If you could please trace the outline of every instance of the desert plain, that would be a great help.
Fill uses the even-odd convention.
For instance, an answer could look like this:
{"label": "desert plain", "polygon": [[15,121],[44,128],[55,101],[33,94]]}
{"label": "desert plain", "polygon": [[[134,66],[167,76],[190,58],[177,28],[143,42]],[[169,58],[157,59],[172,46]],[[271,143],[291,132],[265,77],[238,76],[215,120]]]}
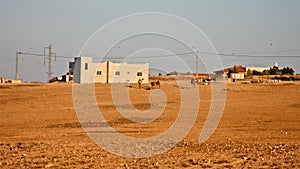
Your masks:
{"label": "desert plain", "polygon": [[[171,149],[161,154],[152,157],[142,158],[132,158],[124,157],[108,152],[94,143],[84,131],[77,117],[74,107],[72,95],[72,83],[56,83],[48,84],[32,83],[17,85],[0,85],[0,168],[300,168],[300,82],[263,83],[243,84],[239,83],[228,82],[225,87],[226,93],[226,100],[223,115],[217,128],[213,134],[206,142],[199,144],[198,139],[210,108],[211,102],[211,85],[199,85],[200,104],[197,118],[189,134],[179,143]],[[95,92],[99,108],[110,126],[125,135],[138,138],[149,137],[162,133],[170,127],[177,118],[180,107],[180,87],[173,81],[161,81],[160,89],[147,90],[139,89],[137,84],[133,84],[129,90],[130,101],[137,110],[147,111],[150,107],[148,96],[154,90],[161,90],[166,95],[167,101],[165,110],[159,118],[150,123],[136,123],[122,117],[118,112],[113,102],[110,84],[95,84]]]}

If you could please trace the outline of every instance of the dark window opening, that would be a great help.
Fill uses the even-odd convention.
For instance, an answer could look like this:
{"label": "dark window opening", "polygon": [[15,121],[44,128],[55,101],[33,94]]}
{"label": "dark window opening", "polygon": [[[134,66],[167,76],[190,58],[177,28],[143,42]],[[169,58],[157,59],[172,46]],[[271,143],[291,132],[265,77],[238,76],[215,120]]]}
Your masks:
{"label": "dark window opening", "polygon": [[85,70],[88,70],[88,63],[85,63]]}

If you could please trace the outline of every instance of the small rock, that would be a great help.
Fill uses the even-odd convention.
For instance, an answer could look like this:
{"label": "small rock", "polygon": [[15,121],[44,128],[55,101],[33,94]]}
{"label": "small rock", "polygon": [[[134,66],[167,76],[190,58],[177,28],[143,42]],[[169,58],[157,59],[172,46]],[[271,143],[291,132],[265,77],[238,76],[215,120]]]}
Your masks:
{"label": "small rock", "polygon": [[130,169],[129,168],[128,164],[124,164],[124,168],[126,169]]}
{"label": "small rock", "polygon": [[152,165],[154,166],[158,166],[160,164],[157,162],[153,162]]}
{"label": "small rock", "polygon": [[185,167],[191,167],[191,165],[187,163],[182,163],[182,166]]}
{"label": "small rock", "polygon": [[53,164],[49,163],[51,164],[47,164],[45,167],[45,168],[49,168],[53,167]]}
{"label": "small rock", "polygon": [[197,165],[199,163],[194,159],[190,159],[189,162],[193,165]]}

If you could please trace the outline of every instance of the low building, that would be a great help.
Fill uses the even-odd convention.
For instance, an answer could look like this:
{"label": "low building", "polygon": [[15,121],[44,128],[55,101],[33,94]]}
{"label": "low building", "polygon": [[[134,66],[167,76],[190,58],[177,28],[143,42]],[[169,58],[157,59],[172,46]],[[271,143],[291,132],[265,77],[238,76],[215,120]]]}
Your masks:
{"label": "low building", "polygon": [[7,79],[3,77],[1,78],[0,79],[0,84],[20,84],[23,82],[19,79],[15,80],[16,79]]}
{"label": "low building", "polygon": [[244,79],[245,78],[245,74],[233,73],[231,73],[231,78],[234,79]]}
{"label": "low building", "polygon": [[[234,78],[235,77],[238,77],[236,78],[240,79],[245,76],[247,72],[246,73],[246,68],[240,65],[241,66],[235,66],[228,68],[222,69],[224,70],[219,70],[214,72],[216,75],[224,77],[228,77],[229,72],[230,73],[230,77]],[[237,74],[232,77],[231,73],[232,74]],[[240,74],[240,75],[236,75],[238,74]]]}
{"label": "low building", "polygon": [[138,79],[142,79],[142,83],[148,83],[149,68],[148,64],[136,64],[120,63],[106,62],[100,63],[96,63],[92,61],[92,57],[77,57],[74,61],[69,63],[70,75],[73,75],[74,82],[81,83],[138,83]]}
{"label": "low building", "polygon": [[197,73],[199,74],[194,73],[192,74],[195,79],[206,79],[204,80],[210,79],[210,78],[212,75],[205,73]]}
{"label": "low building", "polygon": [[258,72],[263,72],[264,70],[268,70],[271,68],[269,67],[246,67],[246,72],[249,71],[253,72],[253,70],[257,71]]}

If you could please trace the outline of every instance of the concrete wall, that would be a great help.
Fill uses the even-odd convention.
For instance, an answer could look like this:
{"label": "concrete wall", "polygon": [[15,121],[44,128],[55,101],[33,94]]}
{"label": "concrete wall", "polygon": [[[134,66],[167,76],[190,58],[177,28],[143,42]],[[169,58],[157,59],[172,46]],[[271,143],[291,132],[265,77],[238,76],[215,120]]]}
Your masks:
{"label": "concrete wall", "polygon": [[231,73],[231,78],[234,79],[244,79],[244,74],[235,73]]}
{"label": "concrete wall", "polygon": [[[93,63],[91,57],[80,57],[75,59],[74,76],[74,82],[81,83],[138,83],[138,79],[143,79],[143,83],[148,83],[148,80],[149,68],[148,64],[139,64],[117,63],[108,62],[100,63]],[[87,63],[87,68],[86,66]]]}
{"label": "concrete wall", "polygon": [[93,63],[91,57],[79,57],[75,59],[74,76],[74,82],[81,83],[94,83],[96,73],[97,65],[98,64]]}
{"label": "concrete wall", "polygon": [[80,83],[80,75],[81,69],[80,71],[81,67],[81,60],[80,62],[81,58],[75,58],[74,61],[75,62],[73,70],[73,74],[74,78],[73,76],[73,81],[77,83]]}
{"label": "concrete wall", "polygon": [[11,84],[21,84],[23,82],[20,80],[16,80],[12,79],[14,80],[9,80]]}
{"label": "concrete wall", "polygon": [[[107,81],[107,62],[103,62],[105,63],[95,63],[97,64],[97,68],[95,80],[95,83],[106,83]],[[101,75],[98,75],[97,73],[98,71],[101,72]]]}
{"label": "concrete wall", "polygon": [[[115,63],[109,62],[109,71],[108,69],[109,74],[108,79],[108,83],[138,83],[139,78],[140,79],[143,79],[142,83],[148,83],[148,73],[149,75],[148,66],[149,68],[148,64],[137,64],[119,63]],[[141,76],[138,76],[138,72],[142,73],[141,74]]]}
{"label": "concrete wall", "polygon": [[18,79],[19,80],[11,79],[6,79],[5,77],[1,77],[0,80],[0,84],[21,84],[22,82],[22,80]]}
{"label": "concrete wall", "polygon": [[263,72],[264,70],[268,70],[271,68],[269,67],[246,67],[246,73],[249,69],[251,71],[255,70],[259,72]]}

